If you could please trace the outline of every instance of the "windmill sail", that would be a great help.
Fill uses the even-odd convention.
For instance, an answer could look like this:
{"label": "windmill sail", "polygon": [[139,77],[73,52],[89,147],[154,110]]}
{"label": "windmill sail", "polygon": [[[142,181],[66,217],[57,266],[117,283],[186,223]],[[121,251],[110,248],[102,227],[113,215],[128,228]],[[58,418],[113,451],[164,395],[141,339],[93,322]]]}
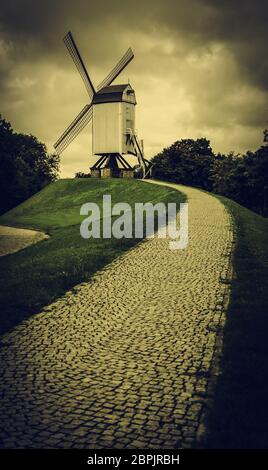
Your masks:
{"label": "windmill sail", "polygon": [[86,105],[78,115],[72,122],[61,136],[53,146],[59,155],[65,149],[83,129],[90,121],[92,119],[93,111],[92,105]]}
{"label": "windmill sail", "polygon": [[66,36],[63,39],[64,42],[82,78],[85,84],[88,93],[90,98],[91,101],[95,92],[94,87],[89,76],[83,61],[74,40],[72,35],[69,31]]}
{"label": "windmill sail", "polygon": [[[90,78],[75,42],[71,32],[68,32],[63,40],[78,70],[78,71],[84,82],[90,99],[90,103],[84,107],[78,115],[72,122],[53,146],[59,154],[64,151],[67,147],[90,121],[93,117],[93,104],[97,104],[94,98],[100,95],[96,92]],[[134,55],[132,50],[130,47],[117,64],[108,75],[101,83],[98,87],[98,91],[102,90],[104,87],[108,87],[128,64],[133,59]],[[120,138],[117,142],[121,142]],[[133,107],[135,104],[133,101]]]}
{"label": "windmill sail", "polygon": [[128,64],[133,58],[134,56],[133,52],[131,48],[130,47],[127,51],[117,64],[108,75],[99,85],[97,88],[98,91],[105,87],[110,85],[121,72]]}

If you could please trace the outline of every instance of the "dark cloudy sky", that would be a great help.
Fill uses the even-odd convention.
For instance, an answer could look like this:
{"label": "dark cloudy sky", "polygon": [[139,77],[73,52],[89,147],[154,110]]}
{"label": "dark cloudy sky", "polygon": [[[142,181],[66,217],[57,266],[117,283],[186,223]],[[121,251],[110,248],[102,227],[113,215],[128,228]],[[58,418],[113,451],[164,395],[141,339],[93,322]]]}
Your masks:
{"label": "dark cloudy sky", "polygon": [[[140,138],[144,137],[146,154],[149,158],[166,146],[181,138],[205,136],[211,140],[214,151],[233,151],[240,152],[258,147],[262,140],[262,131],[268,122],[268,56],[267,51],[268,37],[268,0],[45,0],[7,0],[0,3],[0,111],[5,118],[10,120],[15,130],[36,135],[52,150],[52,145],[70,122],[87,102],[87,94],[82,81],[62,41],[62,37],[71,29],[95,86],[103,79],[130,45],[134,51],[135,58],[115,83],[124,83],[129,79],[136,92],[138,104],[136,108],[137,128]],[[90,125],[80,135],[62,155],[62,176],[72,176],[76,170],[87,171],[91,147]]]}

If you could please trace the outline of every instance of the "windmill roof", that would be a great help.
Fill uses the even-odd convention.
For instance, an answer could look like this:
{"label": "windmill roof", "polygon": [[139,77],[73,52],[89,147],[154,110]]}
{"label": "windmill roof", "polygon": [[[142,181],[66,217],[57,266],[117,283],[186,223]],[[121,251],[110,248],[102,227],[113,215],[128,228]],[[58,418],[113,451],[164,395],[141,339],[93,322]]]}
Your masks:
{"label": "windmill roof", "polygon": [[128,84],[123,84],[119,85],[111,85],[103,88],[97,93],[99,94],[114,93],[121,92],[121,93],[130,85]]}
{"label": "windmill roof", "polygon": [[[110,102],[114,102],[127,101],[125,100],[123,95],[127,88],[131,89],[132,91],[132,87],[128,84],[124,84],[120,85],[114,85],[108,86],[103,88],[95,94],[93,100],[93,104],[103,103]],[[126,100],[129,101],[133,101],[131,100]]]}

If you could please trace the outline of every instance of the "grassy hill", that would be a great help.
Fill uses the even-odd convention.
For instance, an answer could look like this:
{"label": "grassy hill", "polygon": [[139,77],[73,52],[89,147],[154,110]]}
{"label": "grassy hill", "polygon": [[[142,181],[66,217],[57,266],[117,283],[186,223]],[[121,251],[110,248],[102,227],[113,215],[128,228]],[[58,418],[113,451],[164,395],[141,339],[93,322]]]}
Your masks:
{"label": "grassy hill", "polygon": [[13,226],[39,229],[49,233],[50,238],[29,247],[21,251],[4,257],[0,259],[1,271],[5,273],[0,282],[0,308],[1,314],[0,333],[4,332],[52,301],[77,284],[86,280],[97,270],[109,263],[116,257],[139,241],[134,239],[83,239],[80,235],[80,223],[86,216],[80,216],[80,208],[83,203],[94,202],[101,205],[103,194],[111,194],[113,205],[117,202],[126,202],[133,206],[137,202],[174,202],[179,203],[185,199],[178,191],[160,186],[146,184],[136,180],[108,179],[65,179],[53,183],[17,207],[0,217],[0,223]]}
{"label": "grassy hill", "polygon": [[236,239],[236,244],[233,256],[234,278],[232,284],[231,300],[229,305],[223,345],[222,372],[218,381],[215,402],[209,417],[208,424],[210,431],[206,447],[241,448],[268,448],[268,409],[267,405],[268,387],[268,220],[226,198],[220,198],[232,215]]}

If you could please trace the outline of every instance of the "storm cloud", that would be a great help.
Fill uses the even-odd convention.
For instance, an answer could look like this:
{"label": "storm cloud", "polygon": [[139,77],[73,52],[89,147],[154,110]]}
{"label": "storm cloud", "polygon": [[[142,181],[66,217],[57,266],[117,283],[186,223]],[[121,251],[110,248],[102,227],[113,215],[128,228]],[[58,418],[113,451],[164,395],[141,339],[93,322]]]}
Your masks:
{"label": "storm cloud", "polygon": [[[62,38],[69,29],[73,32],[94,84],[98,84],[130,45],[134,49],[135,59],[118,78],[116,83],[125,82],[129,79],[136,92],[138,104],[136,110],[139,136],[144,138],[146,154],[150,157],[167,145],[180,138],[205,136],[210,139],[215,150],[241,152],[261,145],[262,129],[267,126],[268,68],[267,39],[268,9],[266,1],[231,0],[135,0],[99,0],[50,0],[37,2],[33,0],[10,0],[0,7],[0,111],[13,125],[16,130],[37,135],[52,151],[52,145],[73,118],[87,102],[87,95],[82,82],[62,42]],[[62,156],[62,176],[70,175],[79,170],[85,171],[92,160],[90,130],[88,126]]]}

